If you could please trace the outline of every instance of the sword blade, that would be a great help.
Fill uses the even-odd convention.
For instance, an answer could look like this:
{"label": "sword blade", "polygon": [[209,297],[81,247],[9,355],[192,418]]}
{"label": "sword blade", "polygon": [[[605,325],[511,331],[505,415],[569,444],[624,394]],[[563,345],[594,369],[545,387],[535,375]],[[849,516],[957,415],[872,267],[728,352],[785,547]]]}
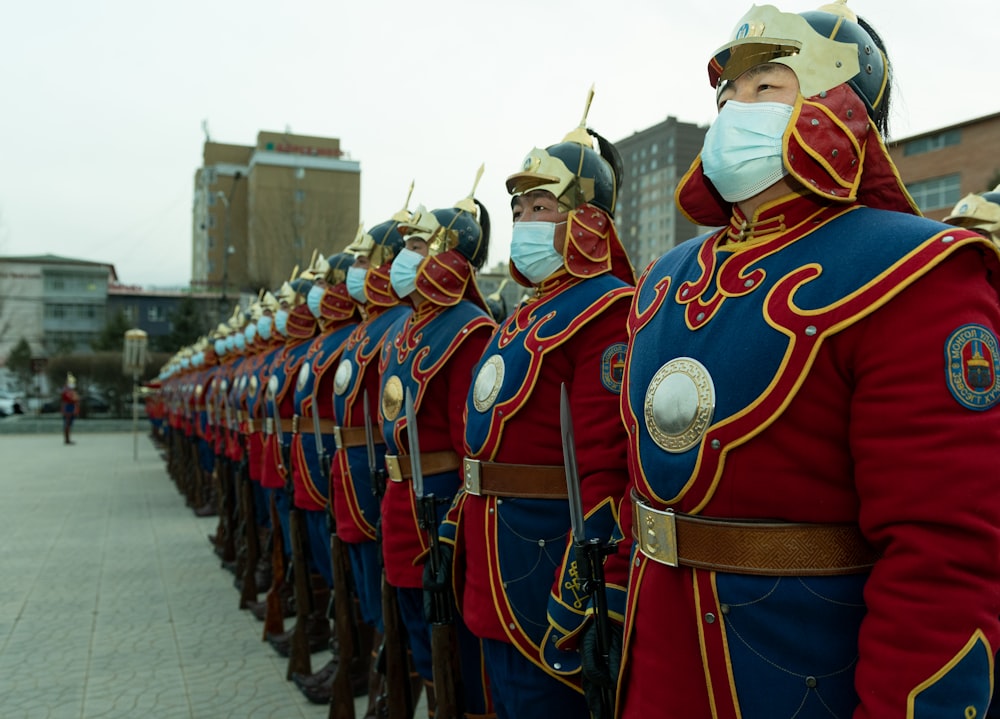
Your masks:
{"label": "sword blade", "polygon": [[584,521],[584,512],[580,490],[580,484],[575,451],[575,442],[573,424],[566,384],[562,382],[560,396],[560,421],[564,460],[572,534],[575,542],[582,543],[586,541]]}
{"label": "sword blade", "polygon": [[369,400],[366,388],[363,393],[363,409],[365,433],[367,454],[369,469],[373,477],[377,469],[373,434],[373,429],[369,406]]}
{"label": "sword blade", "polygon": [[414,404],[409,388],[405,392],[405,411],[407,422],[407,431],[414,489],[415,496],[419,499],[423,498],[424,492],[422,472],[420,464],[420,449]]}

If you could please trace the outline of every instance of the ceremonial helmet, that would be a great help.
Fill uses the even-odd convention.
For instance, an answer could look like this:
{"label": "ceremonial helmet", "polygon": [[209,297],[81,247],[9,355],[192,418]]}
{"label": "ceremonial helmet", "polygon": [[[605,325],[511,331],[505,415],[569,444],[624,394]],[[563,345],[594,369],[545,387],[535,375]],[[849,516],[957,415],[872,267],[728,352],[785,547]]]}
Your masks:
{"label": "ceremonial helmet", "polygon": [[400,223],[408,221],[411,217],[408,207],[414,186],[412,180],[407,199],[402,209],[393,214],[391,218],[376,225],[366,232],[361,224],[354,240],[344,251],[369,260],[368,270],[365,274],[364,293],[369,309],[376,307],[386,308],[398,304],[399,300],[392,289],[390,279],[390,267],[392,261],[404,246],[405,240],[400,231]]}
{"label": "ceremonial helmet", "polygon": [[[524,159],[521,170],[506,179],[506,189],[514,197],[536,190],[548,191],[557,198],[559,211],[568,213],[563,246],[563,266],[569,274],[582,278],[594,277],[609,272],[628,284],[635,285],[635,273],[614,226],[614,214],[623,170],[622,161],[617,148],[595,131],[587,127],[587,119],[594,94],[592,86],[588,92],[582,119],[577,127],[565,135],[562,142],[542,150],[536,147]],[[533,286],[510,259],[509,268],[512,277],[522,286]]]}
{"label": "ceremonial helmet", "polygon": [[753,66],[771,62],[785,65],[794,71],[799,81],[801,94],[808,99],[846,83],[863,102],[870,117],[879,124],[884,115],[887,104],[890,79],[889,63],[881,48],[881,42],[870,27],[862,23],[846,5],[846,0],[836,0],[815,10],[799,14],[785,13],[770,5],[755,6],[737,23],[730,40],[715,52],[708,68],[711,85],[721,91],[727,81],[737,78]]}
{"label": "ceremonial helmet", "polygon": [[[728,83],[753,67],[767,62],[785,65],[795,73],[800,91],[782,139],[782,158],[787,174],[809,192],[836,203],[860,202],[874,208],[920,214],[903,184],[882,139],[887,129],[892,71],[880,37],[846,6],[846,0],[836,0],[816,10],[799,14],[785,13],[770,5],[754,6],[738,22],[727,43],[715,51],[708,65],[709,82],[719,97]],[[674,198],[681,212],[693,223],[708,226],[728,224],[733,204],[724,200],[702,171],[700,154],[678,184]]]}
{"label": "ceremonial helmet", "polygon": [[[621,160],[614,146],[585,125],[593,95],[593,86],[589,92],[581,124],[567,134],[561,142],[542,149],[534,147],[524,159],[521,170],[506,179],[506,188],[511,195],[517,196],[532,190],[548,190],[558,199],[560,211],[569,212],[585,204],[591,204],[607,212],[610,216],[614,215],[622,172]],[[600,152],[594,150],[593,140],[598,140]]]}
{"label": "ceremonial helmet", "polygon": [[991,238],[995,243],[1000,244],[1000,184],[994,190],[977,194],[971,193],[959,201],[948,216],[944,218],[944,222],[961,227],[978,231],[982,234]]}
{"label": "ceremonial helmet", "polygon": [[484,167],[480,165],[470,194],[450,207],[428,210],[422,205],[415,210],[408,221],[400,223],[400,232],[408,240],[412,238],[425,240],[428,247],[428,256],[417,268],[416,289],[423,297],[438,305],[453,306],[464,298],[473,302],[488,312],[487,304],[477,286],[474,274],[485,262],[488,256],[490,233],[490,219],[486,207],[473,196],[483,173]]}
{"label": "ceremonial helmet", "polygon": [[486,261],[489,247],[490,229],[489,215],[484,205],[474,198],[474,194],[484,170],[482,164],[478,169],[472,189],[467,196],[450,207],[428,211],[423,205],[418,207],[407,221],[401,223],[399,228],[404,238],[420,238],[427,242],[430,257],[453,251],[465,258],[474,268],[479,269]]}

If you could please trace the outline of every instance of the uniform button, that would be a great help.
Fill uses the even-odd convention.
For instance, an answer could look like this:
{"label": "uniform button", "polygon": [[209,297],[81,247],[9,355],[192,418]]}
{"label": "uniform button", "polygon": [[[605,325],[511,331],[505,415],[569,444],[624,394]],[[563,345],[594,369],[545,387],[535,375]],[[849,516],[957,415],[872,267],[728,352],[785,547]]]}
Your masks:
{"label": "uniform button", "polygon": [[727,604],[721,604],[720,606],[720,610],[723,615],[728,615],[730,611],[730,606]]}
{"label": "uniform button", "polygon": [[711,442],[711,447],[715,450],[719,450],[721,447],[721,442],[717,439],[713,439]]}
{"label": "uniform button", "polygon": [[714,614],[709,612],[705,614],[704,618],[706,623],[711,624],[715,622],[716,618]]}
{"label": "uniform button", "polygon": [[705,314],[704,312],[700,312],[696,317],[697,321],[701,321],[705,318]]}
{"label": "uniform button", "polygon": [[508,625],[509,629],[514,630],[516,627],[517,626],[513,623],[511,623]]}
{"label": "uniform button", "polygon": [[555,669],[560,670],[561,668],[561,663],[554,663],[553,666]]}
{"label": "uniform button", "polygon": [[810,688],[814,688],[817,686],[818,682],[816,678],[812,676],[808,676],[805,680],[806,686]]}

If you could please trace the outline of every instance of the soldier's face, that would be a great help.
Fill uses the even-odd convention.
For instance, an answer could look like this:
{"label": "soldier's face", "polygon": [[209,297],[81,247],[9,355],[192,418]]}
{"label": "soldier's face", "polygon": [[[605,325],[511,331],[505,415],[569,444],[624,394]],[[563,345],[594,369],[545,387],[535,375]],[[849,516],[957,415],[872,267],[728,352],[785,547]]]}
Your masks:
{"label": "soldier's face", "polygon": [[720,110],[729,99],[744,103],[773,102],[794,105],[799,94],[799,81],[793,70],[784,65],[776,63],[766,63],[751,68],[725,86],[718,97],[718,106]]}
{"label": "soldier's face", "polygon": [[405,243],[405,247],[427,258],[429,251],[428,242],[424,239],[419,237],[408,237]]}
{"label": "soldier's face", "polygon": [[[554,194],[546,190],[533,190],[516,197],[511,201],[513,222],[547,222],[555,224],[561,224],[567,220],[568,212],[560,211],[558,201]],[[565,242],[564,232],[556,231],[553,244],[557,252],[561,253]]]}
{"label": "soldier's face", "polygon": [[352,266],[367,270],[371,267],[371,262],[369,257],[365,255],[359,255],[355,257],[354,262]]}

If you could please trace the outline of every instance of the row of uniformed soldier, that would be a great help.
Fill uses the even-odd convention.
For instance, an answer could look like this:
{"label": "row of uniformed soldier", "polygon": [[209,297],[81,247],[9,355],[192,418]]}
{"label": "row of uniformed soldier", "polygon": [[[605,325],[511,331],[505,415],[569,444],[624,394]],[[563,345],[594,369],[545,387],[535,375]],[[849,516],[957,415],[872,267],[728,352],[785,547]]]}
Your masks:
{"label": "row of uniformed soldier", "polygon": [[[289,678],[338,717],[356,694],[369,693],[368,715],[409,716],[423,683],[430,712],[441,716],[586,717],[983,716],[989,704],[994,650],[1000,637],[1000,489],[995,480],[1000,450],[1000,255],[996,241],[1000,212],[994,193],[963,198],[945,225],[920,218],[884,147],[890,71],[880,38],[840,2],[795,15],[755,6],[708,65],[720,112],[701,154],[678,185],[677,204],[692,221],[716,229],[665,254],[636,280],[613,221],[623,166],[614,147],[582,123],[560,143],[532,150],[506,184],[512,198],[511,276],[533,292],[506,317],[493,317],[474,279],[489,250],[490,217],[473,194],[447,208],[404,210],[359,236],[344,252],[321,259],[177,357],[161,379],[171,427],[170,469],[196,509],[214,496],[220,514],[217,550],[237,571],[243,605],[258,609],[271,645],[290,656]],[[332,591],[334,659],[318,672],[294,658],[324,645],[332,635],[323,604]],[[560,412],[563,395],[575,428],[569,436]],[[295,611],[295,627],[284,633],[281,619]]]}

